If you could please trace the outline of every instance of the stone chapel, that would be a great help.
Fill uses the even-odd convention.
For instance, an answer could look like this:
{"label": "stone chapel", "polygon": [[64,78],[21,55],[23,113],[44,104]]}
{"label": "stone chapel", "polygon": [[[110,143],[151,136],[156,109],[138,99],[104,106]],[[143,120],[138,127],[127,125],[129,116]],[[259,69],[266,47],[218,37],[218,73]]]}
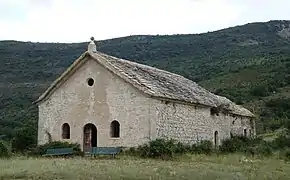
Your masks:
{"label": "stone chapel", "polygon": [[195,143],[201,140],[210,140],[216,145],[220,144],[223,139],[236,135],[252,136],[256,134],[254,116],[250,111],[226,98],[216,95],[201,87],[196,83],[179,75],[145,65],[111,56],[97,51],[93,38],[86,51],[57,79],[51,85],[35,102],[38,106],[39,111],[38,132],[38,144],[43,144],[49,141],[66,141],[80,144],[84,151],[96,146],[107,147],[129,147],[141,145],[157,138],[172,138],[184,143]]}

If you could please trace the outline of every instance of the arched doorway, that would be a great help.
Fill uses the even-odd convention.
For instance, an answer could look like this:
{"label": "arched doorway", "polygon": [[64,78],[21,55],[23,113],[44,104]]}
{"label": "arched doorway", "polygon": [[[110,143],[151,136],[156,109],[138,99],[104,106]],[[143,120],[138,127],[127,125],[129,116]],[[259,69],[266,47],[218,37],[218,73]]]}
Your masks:
{"label": "arched doorway", "polygon": [[93,147],[97,147],[97,129],[95,125],[90,123],[89,123],[84,126],[83,139],[83,148],[84,152],[88,152]]}

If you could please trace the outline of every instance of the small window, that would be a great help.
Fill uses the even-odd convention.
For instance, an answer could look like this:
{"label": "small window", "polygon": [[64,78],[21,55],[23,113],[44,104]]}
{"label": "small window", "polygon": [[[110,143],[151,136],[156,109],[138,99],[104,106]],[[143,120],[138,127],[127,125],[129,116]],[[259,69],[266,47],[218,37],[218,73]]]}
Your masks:
{"label": "small window", "polygon": [[119,122],[115,120],[115,122],[114,120],[111,124],[111,137],[115,138],[119,138],[120,136],[120,123]]}
{"label": "small window", "polygon": [[214,144],[216,148],[218,145],[218,131],[215,131],[214,136]]}
{"label": "small window", "polygon": [[249,134],[251,138],[252,135],[252,131],[253,130],[249,129]]}
{"label": "small window", "polygon": [[70,139],[70,127],[68,123],[66,123],[62,125],[62,138],[65,139]]}
{"label": "small window", "polygon": [[246,138],[247,134],[247,129],[244,129],[244,135]]}
{"label": "small window", "polygon": [[89,86],[93,86],[94,84],[94,79],[90,78],[87,80],[87,82]]}

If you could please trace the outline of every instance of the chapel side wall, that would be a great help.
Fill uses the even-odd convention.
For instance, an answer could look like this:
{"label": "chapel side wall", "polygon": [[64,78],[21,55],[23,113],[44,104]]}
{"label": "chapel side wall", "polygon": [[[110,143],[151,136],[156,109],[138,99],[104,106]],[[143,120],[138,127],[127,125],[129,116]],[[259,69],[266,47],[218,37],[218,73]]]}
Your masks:
{"label": "chapel side wall", "polygon": [[224,115],[214,116],[210,115],[210,108],[206,107],[194,106],[176,103],[169,102],[168,104],[163,103],[157,107],[158,111],[157,126],[157,136],[161,138],[172,138],[177,140],[183,143],[193,144],[201,140],[211,140],[214,144],[214,135],[215,131],[218,131],[218,144],[220,144],[221,139],[230,138],[230,130],[229,117]]}
{"label": "chapel side wall", "polygon": [[[219,132],[218,133],[218,138],[217,145],[221,144],[223,139],[227,139],[231,137],[231,133],[234,135],[243,135],[244,129],[248,129],[247,130],[248,137],[250,128],[253,133],[255,133],[255,129],[252,128],[250,124],[250,118],[244,117],[240,118],[236,118],[228,114],[221,113],[217,116],[218,115],[211,115],[210,107],[205,107],[188,105],[170,102],[164,103],[165,102],[157,104],[156,102],[157,116],[156,120],[157,130],[157,137],[162,138],[172,138],[181,142],[184,143],[194,144],[195,143],[202,140],[210,140],[214,145],[215,139],[215,131]],[[237,119],[234,125],[231,123],[236,119]]]}
{"label": "chapel side wall", "polygon": [[[155,123],[156,113],[153,108],[155,103],[153,99],[145,96],[138,90],[117,76],[113,74],[95,61],[90,59],[82,66],[59,88],[46,100],[39,104],[39,116],[38,143],[42,144],[48,141],[45,131],[49,132],[53,141],[66,141],[79,143],[83,147],[83,128],[85,124],[90,123],[94,124],[97,128],[97,146],[126,146],[124,147],[136,146],[147,142],[155,137]],[[120,138],[110,138],[110,124],[113,120],[117,120],[120,124]],[[70,126],[71,138],[68,140],[63,140],[61,136],[62,132],[61,128],[63,123],[68,123]],[[92,78],[96,81],[93,87],[88,86],[86,82],[88,78]]]}

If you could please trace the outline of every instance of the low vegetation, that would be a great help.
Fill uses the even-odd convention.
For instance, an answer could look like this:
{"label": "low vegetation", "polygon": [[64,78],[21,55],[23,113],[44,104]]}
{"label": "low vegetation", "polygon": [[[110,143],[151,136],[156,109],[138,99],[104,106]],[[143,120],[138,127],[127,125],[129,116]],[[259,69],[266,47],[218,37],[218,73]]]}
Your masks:
{"label": "low vegetation", "polygon": [[[201,141],[193,145],[186,145],[171,139],[157,139],[146,144],[133,148],[122,148],[122,152],[114,160],[109,157],[101,158],[84,156],[80,149],[80,145],[66,142],[51,142],[29,150],[26,156],[15,154],[12,156],[6,143],[0,143],[0,154],[2,158],[0,161],[0,179],[210,179],[290,179],[290,139],[288,132],[279,134],[273,141],[265,141],[262,137],[254,138],[250,138],[239,136],[224,140],[220,147],[214,147],[210,141]],[[63,148],[71,147],[75,149],[75,153],[69,157],[45,158],[41,156],[49,148]]]}
{"label": "low vegetation", "polygon": [[136,148],[132,148],[124,150],[122,154],[129,155],[138,156],[144,158],[154,158],[166,160],[171,159],[187,154],[191,154],[218,155],[225,155],[238,153],[247,156],[256,157],[258,158],[274,156],[274,155],[279,154],[279,158],[288,161],[290,157],[290,138],[288,134],[286,135],[280,135],[272,141],[267,141],[260,137],[254,138],[250,138],[242,136],[236,136],[229,139],[223,140],[220,146],[216,147],[212,145],[211,141],[201,141],[195,144],[191,145],[186,145],[176,141],[172,140],[159,139],[152,141],[147,144],[139,146]]}
{"label": "low vegetation", "polygon": [[11,179],[39,179],[46,180],[65,179],[69,180],[73,179],[86,180],[103,180],[107,179],[116,180],[124,179],[133,180],[157,179],[172,180],[204,179],[209,180],[234,180],[232,179],[246,180],[250,179],[252,180],[273,179],[286,180],[290,179],[290,164],[272,157],[262,159],[250,158],[238,154],[226,155],[205,155],[201,154],[197,155],[188,155],[188,154],[171,161],[164,161],[153,159],[147,159],[128,156],[117,156],[115,160],[107,159],[77,158],[59,158],[55,159],[51,158],[37,158],[15,157],[9,160],[0,160],[0,179],[10,180]]}
{"label": "low vegetation", "polygon": [[181,143],[171,139],[169,140],[161,139],[157,139],[153,141],[151,141],[147,144],[141,145],[135,148],[133,148],[133,147],[123,151],[124,154],[127,155],[139,156],[143,158],[159,158],[165,160],[172,159],[176,157],[177,156],[183,155],[188,153],[197,154],[205,154],[209,155],[213,153],[214,149],[212,143],[209,141],[202,141],[192,145],[185,145]]}
{"label": "low vegetation", "polygon": [[[219,155],[223,155],[235,153],[241,153],[245,155],[260,157],[270,156],[278,152],[282,155],[283,153],[286,157],[283,159],[287,160],[289,155],[288,151],[290,150],[290,138],[289,131],[286,129],[277,133],[274,139],[270,140],[265,140],[264,137],[260,136],[254,138],[250,137],[240,136],[235,136],[228,139],[224,139],[219,146],[215,147],[211,141],[203,140],[191,145],[182,143],[171,139],[158,139],[151,141],[147,144],[144,144],[137,147],[126,148],[122,148],[121,154],[125,155],[136,156],[144,158],[151,158],[167,160],[173,159],[178,156],[186,154],[201,154],[210,155],[214,154]],[[23,151],[12,150],[12,153],[20,154],[25,154],[31,156],[40,156],[44,154],[47,149],[56,148],[73,148],[75,156],[83,156],[81,149],[79,144],[75,143],[64,142],[58,141],[53,141],[46,144],[35,147],[30,148],[23,153]],[[3,157],[10,154],[10,149],[4,142],[0,144],[0,149]]]}

